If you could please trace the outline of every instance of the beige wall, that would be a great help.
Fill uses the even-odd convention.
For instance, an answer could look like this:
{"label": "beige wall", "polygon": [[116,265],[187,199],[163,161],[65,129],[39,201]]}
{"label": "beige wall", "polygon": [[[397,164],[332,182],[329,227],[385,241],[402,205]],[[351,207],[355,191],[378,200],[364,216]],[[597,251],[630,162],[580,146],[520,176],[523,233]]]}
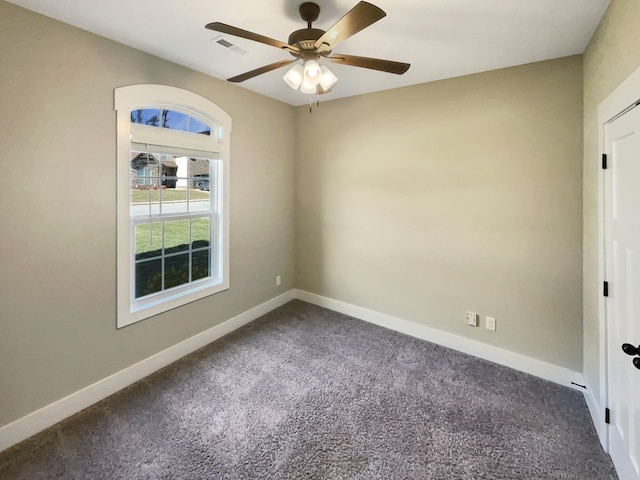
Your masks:
{"label": "beige wall", "polygon": [[[577,56],[324,103],[310,115],[306,106],[297,109],[296,220],[296,281],[299,288],[494,345],[578,371],[582,370],[582,57]],[[464,325],[466,309],[497,318],[497,332]]]}
{"label": "beige wall", "polygon": [[597,112],[598,105],[625,79],[640,66],[640,6],[637,0],[613,0],[605,16],[584,55],[584,244],[584,373],[597,398],[599,393],[600,380],[598,364],[599,360],[598,303],[601,293],[598,274],[598,183],[600,163],[600,153],[598,149],[598,135]]}
{"label": "beige wall", "polygon": [[[0,162],[3,180],[0,194],[0,426],[48,404],[294,287],[293,187],[294,141],[291,135],[296,115],[291,107],[0,1]],[[113,108],[113,88],[138,83],[159,83],[187,89],[212,100],[233,118],[231,200],[231,289],[116,332],[116,296],[115,114]],[[276,274],[282,274],[283,286],[275,287]]]}

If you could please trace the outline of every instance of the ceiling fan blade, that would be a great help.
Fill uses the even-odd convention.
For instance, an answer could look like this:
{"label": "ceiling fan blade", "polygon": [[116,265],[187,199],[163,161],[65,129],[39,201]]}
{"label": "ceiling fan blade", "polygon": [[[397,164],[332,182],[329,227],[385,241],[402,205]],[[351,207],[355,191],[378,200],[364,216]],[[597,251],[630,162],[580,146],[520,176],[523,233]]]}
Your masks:
{"label": "ceiling fan blade", "polygon": [[213,22],[206,25],[205,28],[207,29],[224,33],[266,44],[274,47],[299,53],[297,48],[280,41],[245,30],[222,23],[218,22]]}
{"label": "ceiling fan blade", "polygon": [[333,63],[351,66],[366,68],[400,75],[405,73],[410,68],[410,64],[406,63],[392,61],[373,58],[339,54],[335,54],[325,58]]}
{"label": "ceiling fan blade", "polygon": [[298,60],[296,59],[292,59],[290,60],[284,60],[270,64],[248,72],[242,74],[228,79],[229,82],[238,83],[250,79],[254,77],[285,66]]}
{"label": "ceiling fan blade", "polygon": [[314,46],[319,52],[331,50],[340,42],[350,37],[379,20],[385,17],[386,13],[378,7],[367,2],[361,1],[323,34],[315,43]]}

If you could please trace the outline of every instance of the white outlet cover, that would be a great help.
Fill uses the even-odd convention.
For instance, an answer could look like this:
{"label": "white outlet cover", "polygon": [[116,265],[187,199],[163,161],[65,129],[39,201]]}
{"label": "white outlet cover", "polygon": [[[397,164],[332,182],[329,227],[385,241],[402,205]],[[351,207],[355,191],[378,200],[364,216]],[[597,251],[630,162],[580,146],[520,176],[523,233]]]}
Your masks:
{"label": "white outlet cover", "polygon": [[467,325],[477,327],[478,325],[478,321],[477,314],[474,312],[466,312],[466,321]]}
{"label": "white outlet cover", "polygon": [[486,316],[486,329],[493,331],[497,330],[496,329],[496,319],[493,317]]}

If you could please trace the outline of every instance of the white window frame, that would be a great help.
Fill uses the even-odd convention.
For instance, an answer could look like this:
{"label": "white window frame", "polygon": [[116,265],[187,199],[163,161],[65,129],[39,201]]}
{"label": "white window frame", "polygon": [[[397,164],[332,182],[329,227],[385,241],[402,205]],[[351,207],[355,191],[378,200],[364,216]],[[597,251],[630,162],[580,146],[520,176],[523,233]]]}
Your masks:
{"label": "white window frame", "polygon": [[[205,297],[229,289],[229,223],[230,149],[231,117],[211,101],[194,93],[178,88],[160,85],[134,85],[115,89],[114,95],[117,127],[117,171],[117,329]],[[221,228],[219,244],[212,238],[212,256],[218,256],[218,262],[212,265],[212,269],[219,269],[220,275],[216,281],[198,281],[150,297],[143,302],[136,301],[133,286],[135,266],[133,220],[130,214],[131,177],[130,170],[132,143],[160,146],[167,153],[173,148],[178,152],[191,151],[196,156],[219,158],[222,164],[218,171],[221,176],[222,192],[217,192],[220,203]],[[172,109],[192,114],[213,127],[210,135],[197,134],[135,124],[131,122],[131,111],[143,108]]]}

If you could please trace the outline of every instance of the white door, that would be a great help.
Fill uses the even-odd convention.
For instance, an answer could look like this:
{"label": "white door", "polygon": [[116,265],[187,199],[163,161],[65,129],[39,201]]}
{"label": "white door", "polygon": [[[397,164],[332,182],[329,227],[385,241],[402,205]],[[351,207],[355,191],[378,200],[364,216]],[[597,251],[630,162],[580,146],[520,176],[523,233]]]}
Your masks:
{"label": "white door", "polygon": [[[608,429],[610,452],[621,480],[640,480],[640,163],[640,107],[636,107],[606,126],[606,138],[607,168],[605,172],[606,266],[606,277],[609,287],[609,295],[606,300],[607,324],[607,337],[608,402],[610,410],[610,424]],[[627,353],[623,352],[622,344],[630,344],[625,347]]]}

